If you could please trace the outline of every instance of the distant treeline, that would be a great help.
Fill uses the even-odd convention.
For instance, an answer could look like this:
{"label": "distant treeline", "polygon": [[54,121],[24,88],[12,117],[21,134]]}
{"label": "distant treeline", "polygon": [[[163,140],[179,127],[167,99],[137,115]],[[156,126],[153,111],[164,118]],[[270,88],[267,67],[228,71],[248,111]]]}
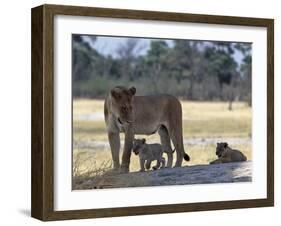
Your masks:
{"label": "distant treeline", "polygon": [[[115,55],[106,55],[99,52],[91,45],[100,37],[92,36],[88,36],[86,40],[82,35],[73,35],[72,63],[73,81],[73,94],[75,98],[103,98],[111,87],[118,85],[133,86],[137,87],[137,94],[142,95],[160,93],[168,93],[179,97],[183,99],[205,101],[217,101],[219,100],[231,102],[235,100],[247,101],[251,105],[251,44],[245,43],[217,42],[180,40],[174,40],[170,43],[164,40],[154,40],[150,41],[148,50],[144,53],[140,54],[142,48],[137,39],[126,39],[118,48]],[[237,57],[238,51],[242,57],[241,62],[237,62]]]}

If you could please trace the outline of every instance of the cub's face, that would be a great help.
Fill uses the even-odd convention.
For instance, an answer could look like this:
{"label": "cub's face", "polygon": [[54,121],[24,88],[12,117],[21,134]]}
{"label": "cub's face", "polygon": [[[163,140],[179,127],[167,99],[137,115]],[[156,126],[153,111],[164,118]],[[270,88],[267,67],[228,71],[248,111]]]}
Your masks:
{"label": "cub's face", "polygon": [[132,87],[128,89],[124,87],[116,87],[111,90],[112,103],[111,101],[112,107],[112,113],[116,116],[118,121],[120,124],[131,123],[133,122],[133,112],[132,101],[134,96],[136,92],[136,88]]}
{"label": "cub's face", "polygon": [[146,140],[144,139],[134,139],[133,144],[133,153],[134,151],[135,155],[138,155],[139,153],[143,148]]}
{"label": "cub's face", "polygon": [[216,155],[219,157],[221,157],[224,152],[228,146],[228,144],[224,142],[220,143],[217,143],[216,151]]}

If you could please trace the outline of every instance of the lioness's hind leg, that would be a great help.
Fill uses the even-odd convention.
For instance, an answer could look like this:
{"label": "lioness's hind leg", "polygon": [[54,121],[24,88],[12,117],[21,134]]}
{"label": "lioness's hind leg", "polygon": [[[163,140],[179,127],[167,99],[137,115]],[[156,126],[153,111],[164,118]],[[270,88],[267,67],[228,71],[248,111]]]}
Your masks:
{"label": "lioness's hind leg", "polygon": [[173,152],[171,146],[171,141],[167,128],[164,126],[162,124],[158,130],[158,134],[160,135],[160,139],[163,150],[167,153],[168,158],[167,167],[172,167],[173,157]]}
{"label": "lioness's hind leg", "polygon": [[183,160],[184,152],[185,154],[184,149],[183,143],[182,132],[181,123],[178,124],[180,125],[176,128],[173,128],[170,132],[172,141],[176,150],[177,157],[175,165],[175,167],[181,167]]}

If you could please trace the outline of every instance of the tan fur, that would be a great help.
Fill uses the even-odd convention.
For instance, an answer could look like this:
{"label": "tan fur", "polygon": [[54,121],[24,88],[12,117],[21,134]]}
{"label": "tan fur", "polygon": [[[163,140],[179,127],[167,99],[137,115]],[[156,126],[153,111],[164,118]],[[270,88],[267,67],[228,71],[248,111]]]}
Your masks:
{"label": "tan fur", "polygon": [[163,156],[164,151],[161,144],[156,144],[158,143],[152,144],[147,144],[145,139],[134,139],[133,148],[133,152],[137,155],[139,156],[141,172],[145,171],[145,169],[149,170],[151,166],[151,162],[155,160],[158,161],[156,165],[152,167],[154,169],[152,170],[157,170],[160,166],[161,164],[161,168],[165,168],[165,160]]}
{"label": "tan fur", "polygon": [[108,136],[112,155],[114,168],[118,169],[120,165],[119,160],[120,138],[119,133],[124,131],[125,135],[124,152],[123,150],[121,169],[122,172],[129,172],[129,167],[130,159],[134,136],[136,134],[149,135],[158,132],[159,133],[162,146],[167,150],[168,158],[167,166],[170,167],[172,166],[173,157],[170,140],[172,140],[176,150],[177,158],[175,166],[179,168],[182,164],[183,158],[188,161],[189,157],[184,150],[182,132],[182,111],[180,102],[174,97],[168,94],[145,96],[135,96],[136,90],[134,87],[129,89],[119,86],[111,89],[105,100],[104,110],[105,120],[107,127]]}
{"label": "tan fur", "polygon": [[211,164],[226,163],[232,162],[236,162],[247,161],[247,159],[246,157],[241,151],[232,149],[229,147],[227,143],[217,143],[216,154],[218,157],[219,158],[209,163]]}

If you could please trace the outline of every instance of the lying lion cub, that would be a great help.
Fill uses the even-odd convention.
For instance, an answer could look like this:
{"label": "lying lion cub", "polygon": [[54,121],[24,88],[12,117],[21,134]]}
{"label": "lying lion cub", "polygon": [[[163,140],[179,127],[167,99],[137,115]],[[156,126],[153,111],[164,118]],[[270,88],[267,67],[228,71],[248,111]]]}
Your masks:
{"label": "lying lion cub", "polygon": [[166,158],[162,157],[163,153],[164,152],[161,144],[156,144],[158,143],[152,144],[147,144],[145,139],[134,139],[133,144],[133,153],[134,151],[135,155],[139,155],[141,169],[140,170],[141,172],[145,171],[145,167],[148,171],[150,169],[152,161],[157,160],[157,164],[154,166],[153,167],[154,170],[157,170],[160,166],[161,164],[161,168],[164,168],[165,166],[165,159]]}
{"label": "lying lion cub", "polygon": [[237,162],[246,161],[247,159],[246,157],[241,151],[232,149],[228,146],[228,144],[224,142],[225,143],[217,143],[216,152],[217,157],[219,158],[213,161],[209,163],[211,164],[226,163],[233,162]]}

